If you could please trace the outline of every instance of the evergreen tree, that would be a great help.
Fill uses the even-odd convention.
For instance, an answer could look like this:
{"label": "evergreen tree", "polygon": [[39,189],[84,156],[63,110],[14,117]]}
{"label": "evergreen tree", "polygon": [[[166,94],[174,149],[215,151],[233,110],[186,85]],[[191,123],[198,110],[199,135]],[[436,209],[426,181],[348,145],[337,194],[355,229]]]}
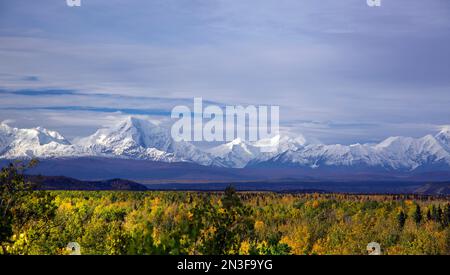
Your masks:
{"label": "evergreen tree", "polygon": [[418,225],[420,224],[422,219],[422,215],[421,210],[419,205],[416,205],[416,208],[413,215],[413,218],[416,224]]}
{"label": "evergreen tree", "polygon": [[431,212],[432,218],[432,220],[436,222],[438,221],[438,213],[437,206],[436,208],[433,204],[432,206]]}
{"label": "evergreen tree", "polygon": [[407,218],[407,216],[404,212],[403,210],[397,215],[397,219],[398,223],[400,229],[403,229],[404,226]]}
{"label": "evergreen tree", "polygon": [[426,214],[427,221],[431,221],[432,219],[432,215],[430,209],[431,208],[428,208]]}
{"label": "evergreen tree", "polygon": [[225,209],[229,209],[233,207],[241,207],[242,205],[242,203],[240,199],[238,193],[237,195],[236,189],[232,186],[230,185],[226,187],[222,201]]}
{"label": "evergreen tree", "polygon": [[450,203],[448,203],[445,207],[443,212],[442,223],[444,227],[446,227],[450,225]]}
{"label": "evergreen tree", "polygon": [[440,206],[438,206],[437,211],[437,217],[436,222],[438,222],[442,224],[442,220],[443,212]]}

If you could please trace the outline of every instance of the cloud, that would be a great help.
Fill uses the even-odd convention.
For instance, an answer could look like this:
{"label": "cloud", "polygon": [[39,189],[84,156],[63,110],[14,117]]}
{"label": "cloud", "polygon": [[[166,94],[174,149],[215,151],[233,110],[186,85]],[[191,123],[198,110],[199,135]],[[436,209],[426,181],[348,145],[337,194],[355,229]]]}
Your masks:
{"label": "cloud", "polygon": [[[1,84],[0,99],[1,120],[16,115],[18,124],[28,125],[34,115],[45,123],[47,115],[53,117],[65,114],[86,114],[86,127],[90,129],[90,120],[115,113],[156,115],[161,110],[169,110],[175,105],[190,105],[194,96],[223,104],[280,104],[282,125],[296,131],[308,132],[326,141],[335,139],[345,143],[370,140],[393,134],[418,135],[432,127],[449,123],[450,53],[448,49],[450,22],[450,3],[443,1],[398,0],[384,2],[382,8],[368,8],[364,0],[281,1],[255,0],[238,1],[212,0],[123,1],[85,1],[79,9],[68,8],[63,1],[17,1],[2,2],[0,12],[0,77]],[[56,128],[67,129],[65,125],[57,125],[53,118]],[[298,123],[298,121],[310,121],[318,123]]]}
{"label": "cloud", "polygon": [[39,81],[39,77],[35,76],[26,76],[22,78],[24,81],[29,81],[34,82]]}
{"label": "cloud", "polygon": [[114,108],[100,107],[78,106],[55,106],[51,107],[16,107],[2,108],[8,110],[14,110],[31,111],[38,110],[61,111],[84,111],[104,113],[115,113],[119,112],[124,114],[135,115],[144,115],[163,116],[167,117],[170,116],[171,112],[166,110],[148,109],[140,109]]}
{"label": "cloud", "polygon": [[0,89],[0,93],[8,94],[6,93],[12,94],[30,96],[34,96],[53,95],[72,95],[76,94],[76,92],[72,90],[58,89],[24,89],[16,90]]}

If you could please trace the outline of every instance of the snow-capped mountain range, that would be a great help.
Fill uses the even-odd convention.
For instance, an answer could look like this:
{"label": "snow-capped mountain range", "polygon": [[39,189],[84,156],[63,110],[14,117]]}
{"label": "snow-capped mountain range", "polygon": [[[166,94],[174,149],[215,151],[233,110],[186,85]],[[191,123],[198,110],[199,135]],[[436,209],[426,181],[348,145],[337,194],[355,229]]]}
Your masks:
{"label": "snow-capped mountain range", "polygon": [[445,129],[434,135],[427,135],[421,138],[401,137],[390,137],[377,144],[330,145],[309,143],[302,137],[277,136],[271,139],[254,142],[249,142],[239,139],[218,146],[207,150],[201,149],[188,142],[175,142],[170,135],[170,130],[154,124],[146,120],[130,117],[113,127],[100,129],[92,135],[78,140],[72,143],[57,132],[48,130],[40,127],[29,129],[20,129],[11,127],[4,123],[0,123],[0,159],[49,158],[100,157],[147,160],[163,162],[190,162],[206,166],[237,168],[257,166],[298,167],[317,169],[325,167],[341,167],[345,168],[362,167],[389,170],[413,171],[422,168],[430,170],[450,171],[450,129]]}

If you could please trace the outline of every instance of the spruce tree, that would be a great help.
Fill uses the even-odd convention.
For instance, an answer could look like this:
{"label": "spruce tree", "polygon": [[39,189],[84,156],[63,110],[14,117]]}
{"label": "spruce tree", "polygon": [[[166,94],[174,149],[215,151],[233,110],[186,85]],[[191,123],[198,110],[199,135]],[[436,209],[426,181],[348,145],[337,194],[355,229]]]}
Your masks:
{"label": "spruce tree", "polygon": [[448,203],[445,207],[443,212],[442,223],[444,227],[446,227],[450,225],[450,203]]}
{"label": "spruce tree", "polygon": [[442,224],[442,222],[443,212],[440,206],[438,206],[437,213],[437,219],[436,221]]}
{"label": "spruce tree", "polygon": [[427,221],[431,221],[432,219],[432,215],[430,209],[431,208],[428,208],[426,214]]}
{"label": "spruce tree", "polygon": [[416,208],[413,215],[413,218],[416,224],[418,225],[420,224],[422,219],[422,215],[421,210],[419,205],[416,205]]}
{"label": "spruce tree", "polygon": [[397,216],[397,220],[399,228],[402,230],[405,224],[407,216],[404,212],[403,209]]}
{"label": "spruce tree", "polygon": [[433,204],[432,206],[431,213],[433,221],[437,222],[438,220],[438,213],[437,206],[436,208]]}

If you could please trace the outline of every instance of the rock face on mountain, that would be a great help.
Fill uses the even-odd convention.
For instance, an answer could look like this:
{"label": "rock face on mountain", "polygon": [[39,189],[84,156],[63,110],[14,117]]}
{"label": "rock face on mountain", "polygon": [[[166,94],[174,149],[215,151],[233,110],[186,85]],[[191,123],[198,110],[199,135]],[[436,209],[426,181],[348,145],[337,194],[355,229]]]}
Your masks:
{"label": "rock face on mountain", "polygon": [[401,137],[390,137],[377,144],[329,145],[313,143],[308,143],[302,136],[294,138],[287,136],[276,136],[270,139],[253,142],[249,142],[239,139],[205,150],[199,148],[188,142],[175,142],[170,135],[170,130],[154,124],[146,120],[130,117],[112,127],[100,129],[91,136],[79,139],[76,143],[71,143],[57,132],[38,127],[30,129],[19,129],[11,127],[3,123],[0,124],[0,159],[49,158],[97,157],[145,160],[160,162],[189,162],[207,166],[235,168],[252,167],[298,167],[304,169],[332,169],[336,168],[353,170],[357,169],[392,171],[450,171],[450,129],[444,129],[435,135],[427,135],[421,138]]}

